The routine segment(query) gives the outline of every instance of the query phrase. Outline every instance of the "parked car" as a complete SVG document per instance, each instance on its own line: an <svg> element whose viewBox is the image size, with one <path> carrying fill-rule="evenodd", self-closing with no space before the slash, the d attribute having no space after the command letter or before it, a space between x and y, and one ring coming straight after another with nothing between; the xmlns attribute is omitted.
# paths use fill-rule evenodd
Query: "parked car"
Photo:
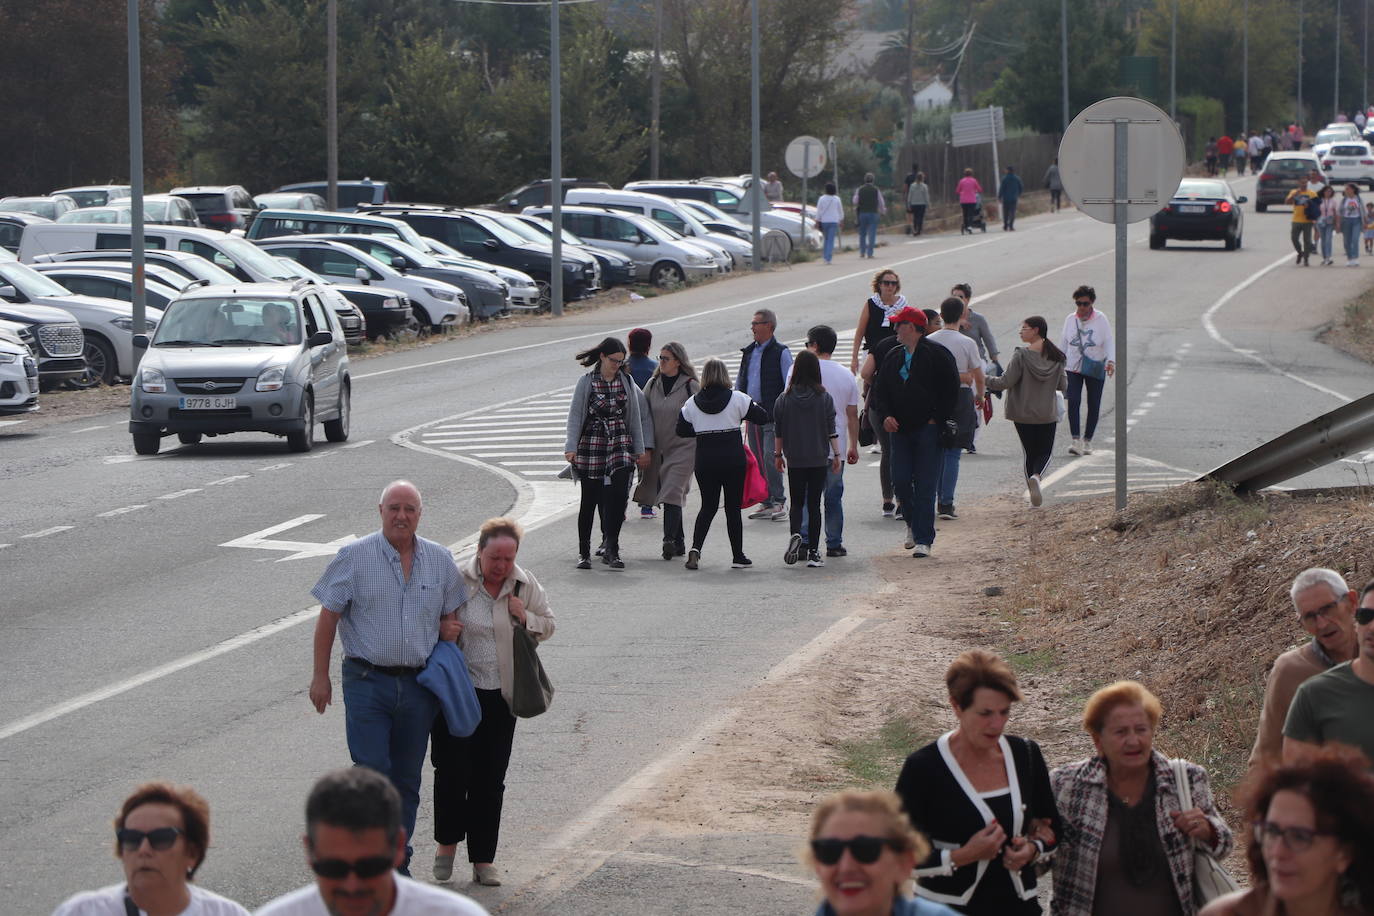
<svg viewBox="0 0 1374 916"><path fill-rule="evenodd" d="M193 207L202 225L207 228L225 231L246 229L259 209L246 189L237 185L223 186L174 187L168 194L187 200Z"/></svg>
<svg viewBox="0 0 1374 916"><path fill-rule="evenodd" d="M325 199L318 194L307 192L273 192L254 196L254 201L260 209L290 209L312 211L324 211L328 209Z"/></svg>
<svg viewBox="0 0 1374 916"><path fill-rule="evenodd" d="M597 259L601 267L600 284L603 288L619 285L626 285L634 282L635 268L633 260L612 250L591 244L565 229L560 231L564 245L572 245L590 254ZM517 221L545 238L552 239L553 224L547 219L521 214L513 214L507 218Z"/></svg>
<svg viewBox="0 0 1374 916"><path fill-rule="evenodd" d="M662 286L710 277L716 273L715 257L656 222L640 215L583 206L566 206L561 209L562 225L575 235L623 254L635 262L637 278ZM527 215L548 218L552 211L545 206L525 210Z"/></svg>
<svg viewBox="0 0 1374 916"><path fill-rule="evenodd" d="M121 199L125 199L131 196L132 190L130 185L108 184L110 185L94 185L66 188L53 191L49 196L64 195L72 199L77 207L81 208L105 206Z"/></svg>
<svg viewBox="0 0 1374 916"><path fill-rule="evenodd" d="M112 299L76 294L56 281L37 272L27 265L14 262L0 262L0 298L20 306L39 305L60 309L75 318L82 332L83 370L88 370L88 376L72 380L76 385L114 384L118 378L132 376L134 363L132 340L132 308L126 303ZM145 317L149 325L155 325L162 315L159 309L148 307Z"/></svg>
<svg viewBox="0 0 1374 916"><path fill-rule="evenodd" d="M304 452L312 450L316 424L322 421L329 442L345 441L350 433L351 383L346 343L334 312L326 307L317 288L303 281L292 284L255 284L198 288L172 302L157 333L138 342L147 346L131 395L129 426L136 454L157 454L162 436L175 434L184 445L198 444L203 437L250 431L285 436L292 451Z"/></svg>
<svg viewBox="0 0 1374 916"><path fill-rule="evenodd" d="M235 276L202 256L186 251L147 248L144 253L145 267L151 277L158 268L181 275L186 281L199 280L207 284L232 284L240 281ZM95 262L118 264L128 267L132 264L133 252L129 249L101 249L97 250L76 250L37 255L32 259L32 263Z"/></svg>
<svg viewBox="0 0 1374 916"><path fill-rule="evenodd" d="M1358 127L1352 123L1344 122L1331 124L1319 131L1312 140L1311 147L1312 151L1318 158L1322 158L1333 144L1340 142L1362 140Z"/></svg>
<svg viewBox="0 0 1374 916"><path fill-rule="evenodd" d="M298 262L281 256L278 260L291 271L292 281L303 279L315 285L319 290L327 305L332 308L339 322L346 341L350 345L360 344L365 338L365 317L362 311L344 292L343 288L310 271ZM351 285L349 289L367 289L364 287Z"/></svg>
<svg viewBox="0 0 1374 916"><path fill-rule="evenodd" d="M46 275L53 275L53 271L72 267L113 272L127 278L133 275L132 261L64 259L52 261L37 261L30 265L35 270ZM144 269L145 277L149 280L153 280L179 293L194 284L201 285L209 285L210 281L190 278L164 265L153 262L145 262ZM230 283L237 282L231 275L224 273ZM125 298L122 296L113 296L109 298Z"/></svg>
<svg viewBox="0 0 1374 916"><path fill-rule="evenodd" d="M131 270L119 270L120 265L112 264L107 267L94 263L69 262L57 264L34 264L32 269L44 276L48 277L75 294L133 303L133 284ZM145 300L147 306L161 310L181 293L182 287L165 283L153 276L145 276Z"/></svg>
<svg viewBox="0 0 1374 916"><path fill-rule="evenodd" d="M496 211L484 211L488 218L521 238L542 248L547 246L552 256L552 236L538 231L523 221L527 218L519 214L507 214ZM575 255L592 260L595 266L593 282L597 290L605 287L600 259L580 245L563 245L561 249L563 254Z"/></svg>
<svg viewBox="0 0 1374 916"><path fill-rule="evenodd" d="M130 224L132 220L131 209L127 206L103 206L76 209L63 214L54 221L59 224Z"/></svg>
<svg viewBox="0 0 1374 916"><path fill-rule="evenodd" d="M426 205L393 205L386 208L367 208L366 212L405 221L420 235L435 238L472 257L518 270L530 275L541 287L541 307L547 308L548 292L553 263L551 245L530 241L502 226L488 212ZM565 297L572 299L586 298L596 291L596 261L593 257L564 251L561 265Z"/></svg>
<svg viewBox="0 0 1374 916"><path fill-rule="evenodd" d="M76 201L64 195L47 197L27 197L13 196L0 198L0 210L29 213L51 220L55 220L64 213L77 209Z"/></svg>
<svg viewBox="0 0 1374 916"><path fill-rule="evenodd" d="M168 195L150 195L143 198L144 224L159 224L194 227L201 227L202 225L194 208L185 198Z"/></svg>
<svg viewBox="0 0 1374 916"><path fill-rule="evenodd" d="M538 310L541 293L538 283L528 274L506 266L475 259L434 238L420 236L426 250L443 264L480 270L490 273L506 284L512 309Z"/></svg>
<svg viewBox="0 0 1374 916"><path fill-rule="evenodd" d="M244 238L208 229L174 226L146 226L143 235L147 250L175 250L201 256L233 275L241 282L271 282L285 279L278 263ZM53 224L27 227L20 243L19 259L29 264L42 255L51 255L63 252L108 249L129 250L132 244L131 227Z"/></svg>
<svg viewBox="0 0 1374 916"><path fill-rule="evenodd" d="M470 315L463 290L446 282L425 278L412 278L366 253L343 243L320 238L283 237L257 241L264 252L276 257L288 257L328 280L339 279L347 283L375 284L403 292L411 301L413 316L424 330L444 331L448 326L466 323Z"/></svg>
<svg viewBox="0 0 1374 916"><path fill-rule="evenodd" d="M1314 153L1303 151L1284 151L1270 153L1257 180L1255 210L1263 214L1271 204L1283 204L1289 192L1307 181L1310 171L1321 171L1321 162Z"/></svg>
<svg viewBox="0 0 1374 916"><path fill-rule="evenodd" d="M37 304L15 304L0 296L0 319L21 325L29 334L28 345L38 367L40 388L46 390L68 382L79 381L87 372L84 354L84 336L81 328L71 314L61 309ZM0 268L15 263L0 261ZM0 294L10 288L0 285Z"/></svg>
<svg viewBox="0 0 1374 916"><path fill-rule="evenodd" d="M17 414L39 410L39 378L37 364L23 335L28 335L27 328L19 323L0 320L0 414Z"/></svg>
<svg viewBox="0 0 1374 916"><path fill-rule="evenodd" d="M0 248L12 253L17 253L24 228L29 225L53 222L48 219L32 213L0 210Z"/></svg>
<svg viewBox="0 0 1374 916"><path fill-rule="evenodd" d="M552 179L540 179L524 185L502 196L492 207L495 209L513 212L523 211L527 207L551 204L550 188L552 183ZM562 178L561 185L565 199L568 190L574 188L611 188L609 184L603 181L587 180L576 178Z"/></svg>
<svg viewBox="0 0 1374 916"><path fill-rule="evenodd" d="M366 337L373 340L383 337L391 337L412 327L413 314L408 297L399 291L376 286L347 285L334 287L359 309L364 317Z"/></svg>
<svg viewBox="0 0 1374 916"><path fill-rule="evenodd" d="M1328 181L1335 183L1344 183L1353 182L1374 189L1374 153L1369 142L1361 141L1344 141L1332 145L1322 158L1322 168Z"/></svg>
<svg viewBox="0 0 1374 916"><path fill-rule="evenodd" d="M1164 249L1168 239L1195 240L1222 240L1227 251L1241 248L1243 237L1243 213L1240 205L1247 201L1247 197L1235 195L1227 181L1216 179L1184 178L1169 203L1151 217L1149 242L1151 249Z"/></svg>
<svg viewBox="0 0 1374 916"><path fill-rule="evenodd" d="M572 189L567 196L567 203L606 207L640 214L656 221L712 252L727 271L752 265L753 248L751 244L732 235L714 233L689 210L671 198L644 192L595 189Z"/></svg>
<svg viewBox="0 0 1374 916"><path fill-rule="evenodd" d="M395 238L422 249L424 244L415 230L403 221L369 212L305 211L289 210L262 210L245 236L252 240L300 235L357 234L378 235Z"/></svg>
<svg viewBox="0 0 1374 916"><path fill-rule="evenodd" d="M387 204L394 198L391 192L391 181L375 181L369 178L359 180L342 180L337 182L337 202L339 211L350 212L356 209L359 204ZM316 195L323 201L327 201L328 181L291 183L276 189L276 192L304 192ZM318 209L326 210L328 206L326 203Z"/></svg>
<svg viewBox="0 0 1374 916"><path fill-rule="evenodd" d="M643 180L626 183L624 189L656 194L672 198L689 198L704 201L752 226L752 213L747 192L737 184L700 180ZM760 211L760 224L763 229L777 229L788 235L787 257L794 245L804 244L808 247L818 248L822 241L818 227L809 224L803 236L800 219L796 215L773 211L770 205Z"/></svg>

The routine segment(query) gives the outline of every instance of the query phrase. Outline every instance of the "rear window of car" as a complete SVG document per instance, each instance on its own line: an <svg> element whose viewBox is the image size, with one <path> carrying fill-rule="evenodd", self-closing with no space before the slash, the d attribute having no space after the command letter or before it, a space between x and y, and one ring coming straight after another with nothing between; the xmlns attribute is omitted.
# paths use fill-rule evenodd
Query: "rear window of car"
<svg viewBox="0 0 1374 916"><path fill-rule="evenodd" d="M1335 156L1342 156L1351 157L1368 155L1369 150L1366 146L1348 145L1332 146L1329 154Z"/></svg>
<svg viewBox="0 0 1374 916"><path fill-rule="evenodd" d="M1223 182L1209 181L1196 181L1184 180L1174 196L1178 198L1226 198L1227 187Z"/></svg>
<svg viewBox="0 0 1374 916"><path fill-rule="evenodd" d="M198 214L225 212L228 208L225 194L221 192L214 193L192 194L178 194L182 198L188 200Z"/></svg>
<svg viewBox="0 0 1374 916"><path fill-rule="evenodd" d="M1280 173L1291 175L1308 172L1317 167L1313 160L1304 158L1287 158L1279 159L1271 157L1263 170L1267 173Z"/></svg>
<svg viewBox="0 0 1374 916"><path fill-rule="evenodd" d="M109 200L109 194L102 190L94 190L90 191L63 191L65 195L74 199L80 208L104 206Z"/></svg>

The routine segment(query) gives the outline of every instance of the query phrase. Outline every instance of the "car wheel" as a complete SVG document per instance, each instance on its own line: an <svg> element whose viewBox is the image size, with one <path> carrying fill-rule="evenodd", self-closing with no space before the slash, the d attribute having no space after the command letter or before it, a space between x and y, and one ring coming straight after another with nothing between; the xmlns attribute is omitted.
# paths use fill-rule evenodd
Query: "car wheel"
<svg viewBox="0 0 1374 916"><path fill-rule="evenodd" d="M538 291L539 298L537 303L539 311L544 312L550 312L552 304L552 289L550 281L540 280L535 280Z"/></svg>
<svg viewBox="0 0 1374 916"><path fill-rule="evenodd" d="M313 447L315 418L313 398L313 393L308 391L305 395L302 420L303 426L301 431L289 433L287 437L289 449L294 452L309 452Z"/></svg>
<svg viewBox="0 0 1374 916"><path fill-rule="evenodd" d="M85 372L80 378L67 381L68 387L76 389L87 389L97 387L102 384L113 385L116 379L117 363L112 349L108 343L92 335L87 334L84 339L84 355L87 367Z"/></svg>
<svg viewBox="0 0 1374 916"><path fill-rule="evenodd" d="M181 444L186 445L198 445L202 440L202 433L196 432L178 432L177 436Z"/></svg>
<svg viewBox="0 0 1374 916"><path fill-rule="evenodd" d="M1161 234L1152 233L1149 237L1149 248L1156 250L1164 249L1166 246L1166 238Z"/></svg>
<svg viewBox="0 0 1374 916"><path fill-rule="evenodd" d="M159 450L161 437L159 433L143 433L135 432L133 436L134 451L139 455L156 455Z"/></svg>
<svg viewBox="0 0 1374 916"><path fill-rule="evenodd" d="M650 272L650 279L653 285L659 287L665 287L685 283L685 276L681 268L675 263L664 261L654 265Z"/></svg>
<svg viewBox="0 0 1374 916"><path fill-rule="evenodd" d="M424 308L418 305L412 305L412 316L407 328L418 336L423 337L428 336L431 331L432 323L428 313Z"/></svg>
<svg viewBox="0 0 1374 916"><path fill-rule="evenodd" d="M344 384L341 390L338 407L338 417L323 424L327 440L331 442L342 442L347 440L349 432L351 405L350 385Z"/></svg>
<svg viewBox="0 0 1374 916"><path fill-rule="evenodd" d="M1267 204L1263 203L1257 202L1255 206L1256 212L1263 213L1267 211Z"/></svg>

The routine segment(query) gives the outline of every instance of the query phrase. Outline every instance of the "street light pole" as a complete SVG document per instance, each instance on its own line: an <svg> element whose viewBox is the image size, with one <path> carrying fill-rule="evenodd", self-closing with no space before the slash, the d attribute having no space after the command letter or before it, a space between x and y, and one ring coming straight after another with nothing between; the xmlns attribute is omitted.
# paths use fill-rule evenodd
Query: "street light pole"
<svg viewBox="0 0 1374 916"><path fill-rule="evenodd" d="M655 0L654 40L653 61L651 77L651 121L650 176L653 180L659 178L660 156L660 104L662 57L662 16L663 0Z"/></svg>
<svg viewBox="0 0 1374 916"><path fill-rule="evenodd" d="M1304 7L1303 0L1299 0L1298 8L1299 30L1297 48L1297 87L1295 123L1301 127L1302 123L1303 77L1303 50L1304 28Z"/></svg>
<svg viewBox="0 0 1374 916"><path fill-rule="evenodd" d="M1170 116L1171 120L1177 121L1176 104L1176 63L1177 29L1178 0L1173 0L1171 15L1170 68Z"/></svg>
<svg viewBox="0 0 1374 916"><path fill-rule="evenodd" d="M1334 121L1341 111L1339 94L1340 90L1340 65L1342 4L1341 0L1336 1L1336 19L1334 33L1334 41L1335 45L1334 62L1333 111L1332 120Z"/></svg>
<svg viewBox="0 0 1374 916"><path fill-rule="evenodd" d="M761 135L760 84L760 45L759 0L751 0L751 74L750 93L751 115L751 163L752 179L749 190L751 204L753 256L752 260L753 270L762 270L761 222Z"/></svg>
<svg viewBox="0 0 1374 916"><path fill-rule="evenodd" d="M1248 22L1249 0L1244 0L1243 15L1243 68L1242 91L1242 129L1249 123L1248 106Z"/></svg>
<svg viewBox="0 0 1374 916"><path fill-rule="evenodd" d="M146 302L145 264L143 146L141 108L141 48L139 0L128 0L127 12L128 46L128 115L131 196L132 299L132 333L136 335L145 333ZM136 363L143 353L135 348L134 356Z"/></svg>
<svg viewBox="0 0 1374 916"><path fill-rule="evenodd" d="M561 317L563 313L562 225L561 212L563 202L561 148L561 67L560 44L560 15L559 0L550 0L550 87L551 135L550 139L551 167L550 198L552 206L551 218L552 222L550 278L550 311L556 317Z"/></svg>
<svg viewBox="0 0 1374 916"><path fill-rule="evenodd" d="M337 0L328 0L327 9L327 154L327 206L330 211L338 211L338 133L337 58L338 44L337 21Z"/></svg>
<svg viewBox="0 0 1374 916"><path fill-rule="evenodd" d="M1061 46L1060 50L1062 99L1062 122L1061 133L1066 132L1070 122L1068 55L1068 33L1067 0L1061 0Z"/></svg>

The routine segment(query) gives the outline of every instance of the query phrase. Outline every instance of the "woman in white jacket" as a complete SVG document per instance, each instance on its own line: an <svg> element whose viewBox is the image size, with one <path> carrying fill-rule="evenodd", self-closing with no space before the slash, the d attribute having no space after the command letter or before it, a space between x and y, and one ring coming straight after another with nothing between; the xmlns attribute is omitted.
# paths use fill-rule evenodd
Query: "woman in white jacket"
<svg viewBox="0 0 1374 916"><path fill-rule="evenodd" d="M1081 285L1073 293L1075 311L1066 317L1059 345L1067 360L1067 411L1072 439L1069 453L1075 455L1091 455L1092 441L1098 421L1105 379L1114 374L1115 344L1109 320L1104 313L1095 309L1096 292L1091 286ZM1082 392L1086 386L1088 397L1086 424L1080 439L1080 407Z"/></svg>

